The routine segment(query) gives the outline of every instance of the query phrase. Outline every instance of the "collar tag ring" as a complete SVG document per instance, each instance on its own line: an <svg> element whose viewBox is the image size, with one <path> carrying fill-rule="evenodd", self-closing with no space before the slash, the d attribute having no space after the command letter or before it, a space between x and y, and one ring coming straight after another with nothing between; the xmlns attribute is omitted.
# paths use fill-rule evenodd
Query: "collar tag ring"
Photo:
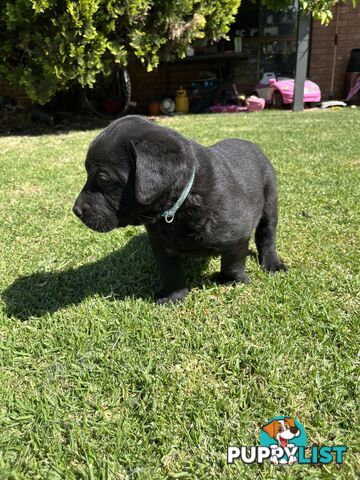
<svg viewBox="0 0 360 480"><path fill-rule="evenodd" d="M174 218L174 214L170 214L170 212L166 212L165 217L165 222L169 224L173 222Z"/></svg>

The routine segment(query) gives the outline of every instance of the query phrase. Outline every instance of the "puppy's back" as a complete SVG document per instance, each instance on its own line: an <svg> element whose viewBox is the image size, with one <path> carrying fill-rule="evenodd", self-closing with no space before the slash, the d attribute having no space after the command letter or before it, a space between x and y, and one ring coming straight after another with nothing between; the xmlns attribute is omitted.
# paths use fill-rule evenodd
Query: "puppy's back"
<svg viewBox="0 0 360 480"><path fill-rule="evenodd" d="M250 141L235 138L231 139L228 139L218 142L209 148L218 153L229 161L234 162L237 166L240 165L244 166L249 163L253 164L255 162L259 164L259 167L266 168L272 168L269 161L258 146Z"/></svg>
<svg viewBox="0 0 360 480"><path fill-rule="evenodd" d="M241 181L258 183L260 180L263 185L269 181L273 181L275 177L274 170L270 162L261 150L257 145L249 141L238 139L228 139L219 142L208 148L216 155L219 162L223 164L223 167L232 171L233 175L241 177Z"/></svg>

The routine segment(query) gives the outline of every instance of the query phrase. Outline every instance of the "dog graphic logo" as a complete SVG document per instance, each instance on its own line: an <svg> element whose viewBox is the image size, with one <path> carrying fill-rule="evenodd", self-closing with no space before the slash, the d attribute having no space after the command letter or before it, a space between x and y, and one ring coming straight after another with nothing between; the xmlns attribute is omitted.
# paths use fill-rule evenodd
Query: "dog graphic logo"
<svg viewBox="0 0 360 480"><path fill-rule="evenodd" d="M271 446L276 445L285 451L289 453L279 460L276 450L272 447L275 454L270 457L270 461L275 465L282 464L292 465L298 461L297 456L292 454L294 447L305 446L306 444L306 434L304 429L301 424L297 420L290 417L280 416L272 419L262 426L260 436L260 446Z"/></svg>
<svg viewBox="0 0 360 480"><path fill-rule="evenodd" d="M349 448L345 445L314 445L306 447L307 436L303 425L295 418L288 416L277 416L269 420L260 427L260 445L239 445L241 446L232 445L227 448L227 464L233 464L237 461L242 461L245 465L254 464L262 464L267 461L279 467L286 466L290 466L295 464L302 465L324 465L334 462L340 466L344 460L344 455Z"/></svg>

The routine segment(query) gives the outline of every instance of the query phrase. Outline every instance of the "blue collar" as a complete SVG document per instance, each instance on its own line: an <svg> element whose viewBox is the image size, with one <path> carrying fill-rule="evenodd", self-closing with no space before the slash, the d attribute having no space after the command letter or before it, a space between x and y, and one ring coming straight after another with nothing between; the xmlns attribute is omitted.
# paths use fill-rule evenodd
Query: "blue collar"
<svg viewBox="0 0 360 480"><path fill-rule="evenodd" d="M195 175L195 166L193 169L192 175L190 179L186 185L179 198L169 210L165 210L165 211L161 213L161 217L164 217L167 223L171 223L174 219L175 214L182 205L186 199L192 187L194 181Z"/></svg>

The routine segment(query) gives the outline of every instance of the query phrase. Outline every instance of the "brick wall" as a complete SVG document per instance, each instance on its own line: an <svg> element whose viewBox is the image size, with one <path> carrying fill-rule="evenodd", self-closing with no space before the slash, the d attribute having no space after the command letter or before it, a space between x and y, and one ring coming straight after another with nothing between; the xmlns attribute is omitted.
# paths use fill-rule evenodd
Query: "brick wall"
<svg viewBox="0 0 360 480"><path fill-rule="evenodd" d="M322 94L322 99L328 99L330 95L334 50L334 41L336 29L336 7L333 11L334 19L327 27L320 24L320 22L313 20L312 25L311 43L309 65L309 78L319 84ZM360 4L354 9L350 1L345 4L339 4L338 9L338 45L335 64L334 93L333 97L339 99L343 98L345 93L344 89L345 73L350 54L352 48L360 48Z"/></svg>
<svg viewBox="0 0 360 480"><path fill-rule="evenodd" d="M166 95L174 97L177 89L181 86L189 90L192 80L198 78L202 71L214 71L214 67L207 63L183 64L172 64L168 66L162 64L156 69L149 73L139 61L131 60L128 67L131 80L132 98L137 104L136 108L131 109L131 113L148 113L148 104L152 101L161 99ZM28 106L31 102L27 95L20 91L18 91L5 82L0 81L0 96L7 97L17 101L21 105Z"/></svg>
<svg viewBox="0 0 360 480"><path fill-rule="evenodd" d="M190 89L191 81L199 77L200 73L206 71L214 71L214 67L206 63L171 64L167 66L163 63L155 70L149 72L138 62L132 60L129 64L129 72L131 80L132 92L131 99L137 102L136 112L147 113L149 102L160 99L167 95L171 97L175 96L176 91L181 85L186 89Z"/></svg>
<svg viewBox="0 0 360 480"><path fill-rule="evenodd" d="M27 95L22 91L11 86L8 82L0 80L0 96L5 97L17 102L20 105L25 107L30 106L31 102Z"/></svg>

